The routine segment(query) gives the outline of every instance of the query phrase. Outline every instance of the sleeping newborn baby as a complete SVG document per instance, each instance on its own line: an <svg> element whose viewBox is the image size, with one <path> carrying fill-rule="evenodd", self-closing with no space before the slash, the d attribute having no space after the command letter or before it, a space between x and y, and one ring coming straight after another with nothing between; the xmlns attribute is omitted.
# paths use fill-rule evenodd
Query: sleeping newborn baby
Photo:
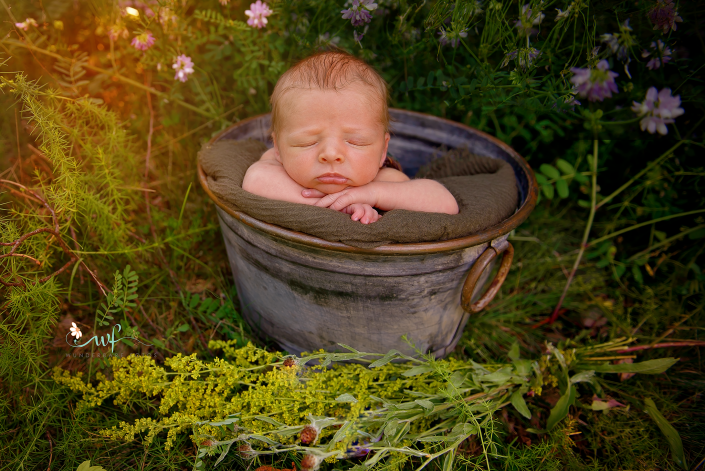
<svg viewBox="0 0 705 471"><path fill-rule="evenodd" d="M454 214L458 213L457 201L441 183L426 179L411 180L401 171L384 166L390 137L389 130L388 95L386 83L376 71L364 62L347 53L335 51L318 53L297 63L278 80L271 97L272 114L271 133L274 147L265 152L260 159L247 169L242 188L251 193L272 199L324 207L350 214L352 219L368 225L381 217L376 209L386 211L397 209Z"/></svg>

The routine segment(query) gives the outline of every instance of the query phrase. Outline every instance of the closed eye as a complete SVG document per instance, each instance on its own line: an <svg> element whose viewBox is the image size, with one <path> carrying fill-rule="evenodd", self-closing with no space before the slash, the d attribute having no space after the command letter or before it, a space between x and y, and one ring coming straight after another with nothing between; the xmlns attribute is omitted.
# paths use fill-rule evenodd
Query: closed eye
<svg viewBox="0 0 705 471"><path fill-rule="evenodd" d="M310 147L316 144L316 142L314 141L312 142L304 143L300 144L296 144L292 146L294 147Z"/></svg>
<svg viewBox="0 0 705 471"><path fill-rule="evenodd" d="M360 141L346 141L350 144L354 146L361 147L369 146L370 144Z"/></svg>

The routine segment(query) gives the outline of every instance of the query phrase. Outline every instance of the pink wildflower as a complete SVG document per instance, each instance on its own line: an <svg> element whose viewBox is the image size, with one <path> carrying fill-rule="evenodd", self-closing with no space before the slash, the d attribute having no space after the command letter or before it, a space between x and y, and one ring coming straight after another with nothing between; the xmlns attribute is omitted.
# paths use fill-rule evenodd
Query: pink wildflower
<svg viewBox="0 0 705 471"><path fill-rule="evenodd" d="M250 9L245 11L245 13L249 18L247 24L255 28L264 28L268 22L267 17L274 12L270 9L269 9L268 5L260 0L257 0L257 2L250 5Z"/></svg>
<svg viewBox="0 0 705 471"><path fill-rule="evenodd" d="M653 54L655 56L647 63L647 67L651 70L657 69L669 62L672 58L671 56L672 52L670 48L666 46L660 39L656 42L652 42L650 48L651 46L652 51L643 50L642 55L643 59Z"/></svg>
<svg viewBox="0 0 705 471"><path fill-rule="evenodd" d="M176 71L174 79L182 82L186 82L190 74L194 73L194 63L190 57L182 54L177 57L176 61L172 66Z"/></svg>
<svg viewBox="0 0 705 471"><path fill-rule="evenodd" d="M675 122L675 118L685 113L681 107L680 109L681 100L679 95L673 97L669 88L664 88L659 93L655 87L651 87L647 92L645 101L643 103L633 102L632 110L639 116L643 116L640 122L640 127L642 131L646 130L651 134L657 132L662 135L668 134L667 125Z"/></svg>
<svg viewBox="0 0 705 471"><path fill-rule="evenodd" d="M677 30L676 22L681 22L683 21L676 10L673 0L658 0L655 7L649 12L649 17L654 26L653 30L661 29L664 34L668 34L669 30Z"/></svg>
<svg viewBox="0 0 705 471"><path fill-rule="evenodd" d="M36 21L32 18L28 18L23 22L19 23L15 23L16 27L25 31L27 31L31 25L32 26L37 27L38 25Z"/></svg>
<svg viewBox="0 0 705 471"><path fill-rule="evenodd" d="M147 31L137 36L132 40L131 45L137 49L143 51L145 51L152 47L156 41L154 37L151 33Z"/></svg>
<svg viewBox="0 0 705 471"><path fill-rule="evenodd" d="M618 74L609 70L609 63L605 60L601 60L594 69L586 68L570 68L575 75L570 80L576 87L579 95L583 98L587 97L589 101L601 101L612 96L612 92L618 93L618 88L614 79Z"/></svg>

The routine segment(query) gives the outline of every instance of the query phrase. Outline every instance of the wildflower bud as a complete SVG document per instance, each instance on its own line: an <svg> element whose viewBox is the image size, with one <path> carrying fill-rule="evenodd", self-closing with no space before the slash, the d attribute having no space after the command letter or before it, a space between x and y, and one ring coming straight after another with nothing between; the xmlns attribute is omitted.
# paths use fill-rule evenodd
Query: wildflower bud
<svg viewBox="0 0 705 471"><path fill-rule="evenodd" d="M249 443L244 443L238 447L238 451L240 456L245 459L253 459L256 455L256 454L252 448Z"/></svg>
<svg viewBox="0 0 705 471"><path fill-rule="evenodd" d="M300 434L300 440L302 444L307 445L314 443L318 435L319 430L315 427L311 425L306 425Z"/></svg>
<svg viewBox="0 0 705 471"><path fill-rule="evenodd" d="M289 367L296 366L296 362L295 358L291 357L289 357L284 360L283 365L285 367Z"/></svg>
<svg viewBox="0 0 705 471"><path fill-rule="evenodd" d="M319 467L322 459L313 455L305 455L301 462L301 471L316 471Z"/></svg>

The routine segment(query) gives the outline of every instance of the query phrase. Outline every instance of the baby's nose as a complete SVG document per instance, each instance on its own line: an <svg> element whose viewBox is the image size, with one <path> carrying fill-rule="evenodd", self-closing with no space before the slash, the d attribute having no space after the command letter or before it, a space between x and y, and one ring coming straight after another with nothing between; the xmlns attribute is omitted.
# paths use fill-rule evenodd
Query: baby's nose
<svg viewBox="0 0 705 471"><path fill-rule="evenodd" d="M336 152L334 153L328 152L324 152L319 155L318 159L320 163L342 163L345 161L345 157L341 154Z"/></svg>

